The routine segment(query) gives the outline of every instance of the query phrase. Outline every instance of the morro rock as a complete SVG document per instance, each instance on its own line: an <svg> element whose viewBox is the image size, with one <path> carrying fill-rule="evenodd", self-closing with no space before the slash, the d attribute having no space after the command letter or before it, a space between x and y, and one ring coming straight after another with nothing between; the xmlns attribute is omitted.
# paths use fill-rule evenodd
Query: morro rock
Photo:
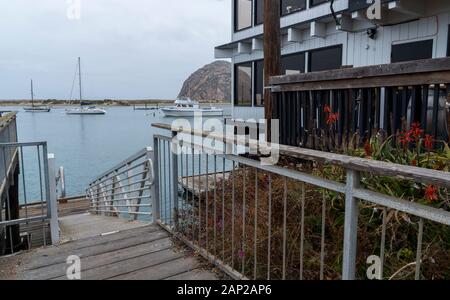
<svg viewBox="0 0 450 300"><path fill-rule="evenodd" d="M202 102L213 102L217 101L224 102L230 102L231 98L231 65L228 61L219 60L205 66L196 71L192 74L189 77L184 83L182 88L178 96L180 98L187 97Z"/></svg>

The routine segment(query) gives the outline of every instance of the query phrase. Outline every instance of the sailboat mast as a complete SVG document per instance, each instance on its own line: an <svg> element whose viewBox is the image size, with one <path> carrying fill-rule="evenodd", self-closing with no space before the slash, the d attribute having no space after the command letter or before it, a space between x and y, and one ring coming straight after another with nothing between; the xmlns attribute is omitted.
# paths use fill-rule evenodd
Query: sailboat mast
<svg viewBox="0 0 450 300"><path fill-rule="evenodd" d="M34 108L34 99L33 84L33 80L31 80L31 99L32 105Z"/></svg>
<svg viewBox="0 0 450 300"><path fill-rule="evenodd" d="M81 59L79 56L78 60L79 74L79 87L80 101L80 105L82 101L82 89L81 72Z"/></svg>

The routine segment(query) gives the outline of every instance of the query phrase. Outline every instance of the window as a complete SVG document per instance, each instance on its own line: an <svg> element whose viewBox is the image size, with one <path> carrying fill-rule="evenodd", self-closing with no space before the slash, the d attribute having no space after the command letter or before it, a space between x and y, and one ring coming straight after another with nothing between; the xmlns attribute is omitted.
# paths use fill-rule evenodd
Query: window
<svg viewBox="0 0 450 300"><path fill-rule="evenodd" d="M264 60L260 60L255 62L255 73L254 71L255 77L255 87L254 85L255 94L254 96L255 106L264 106Z"/></svg>
<svg viewBox="0 0 450 300"><path fill-rule="evenodd" d="M280 13L281 16L283 16L300 11L306 9L306 0L281 0ZM264 20L264 0L255 0L255 25L263 24Z"/></svg>
<svg viewBox="0 0 450 300"><path fill-rule="evenodd" d="M235 0L235 31L243 30L252 26L252 0Z"/></svg>
<svg viewBox="0 0 450 300"><path fill-rule="evenodd" d="M297 54L289 55L281 57L281 68L282 74L289 75L303 73L305 72L305 53L299 53Z"/></svg>
<svg viewBox="0 0 450 300"><path fill-rule="evenodd" d="M258 25L263 23L264 21L264 0L255 0L255 25Z"/></svg>
<svg viewBox="0 0 450 300"><path fill-rule="evenodd" d="M310 0L310 7L316 6L327 2L329 0Z"/></svg>
<svg viewBox="0 0 450 300"><path fill-rule="evenodd" d="M449 56L450 58L450 24L449 26L448 33L448 37L447 52L447 56Z"/></svg>
<svg viewBox="0 0 450 300"><path fill-rule="evenodd" d="M342 45L337 46L315 50L311 51L309 55L309 68L308 68L310 72L322 71L327 70L338 69L342 67Z"/></svg>
<svg viewBox="0 0 450 300"><path fill-rule="evenodd" d="M235 100L234 102L236 106L252 106L252 63L243 63L245 64L236 65L235 70Z"/></svg>
<svg viewBox="0 0 450 300"><path fill-rule="evenodd" d="M432 58L433 44L433 40L426 40L422 41L392 45L391 62L393 63L409 61Z"/></svg>
<svg viewBox="0 0 450 300"><path fill-rule="evenodd" d="M306 0L281 0L281 14L282 16L286 15L306 9Z"/></svg>

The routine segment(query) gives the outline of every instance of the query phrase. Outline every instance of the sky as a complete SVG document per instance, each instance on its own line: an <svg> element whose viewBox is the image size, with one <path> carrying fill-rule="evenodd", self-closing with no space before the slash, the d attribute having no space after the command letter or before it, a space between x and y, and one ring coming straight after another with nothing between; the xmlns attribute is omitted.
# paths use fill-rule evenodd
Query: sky
<svg viewBox="0 0 450 300"><path fill-rule="evenodd" d="M184 80L197 69L214 61L214 47L229 42L231 34L231 0L15 0L0 2L0 99L30 99L30 79L34 80L34 94L37 99L69 99L71 93L78 57L82 59L83 91L84 99L172 99L177 96ZM74 90L74 98L78 95Z"/></svg>

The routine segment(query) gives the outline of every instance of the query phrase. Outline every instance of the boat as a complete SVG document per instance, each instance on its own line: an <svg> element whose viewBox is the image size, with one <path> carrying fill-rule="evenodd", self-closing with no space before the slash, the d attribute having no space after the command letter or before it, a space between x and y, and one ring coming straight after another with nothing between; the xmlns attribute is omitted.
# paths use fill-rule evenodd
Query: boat
<svg viewBox="0 0 450 300"><path fill-rule="evenodd" d="M161 112L163 113L165 117L193 117L197 115L206 116L208 117L213 116L223 116L223 109L218 108L210 106L211 107L200 107L198 102L190 99L189 97L184 99L177 99L174 104L174 106L161 108Z"/></svg>
<svg viewBox="0 0 450 300"><path fill-rule="evenodd" d="M95 107L89 103L83 102L82 91L81 70L81 59L79 56L78 61L78 69L79 89L79 93L80 107L66 109L66 114L69 115L103 115L107 113L104 109Z"/></svg>
<svg viewBox="0 0 450 300"><path fill-rule="evenodd" d="M34 102L34 95L33 84L33 80L31 80L31 101L32 105L27 107L23 107L24 111L29 112L50 112L51 110L52 109L48 106L42 105L35 105Z"/></svg>

